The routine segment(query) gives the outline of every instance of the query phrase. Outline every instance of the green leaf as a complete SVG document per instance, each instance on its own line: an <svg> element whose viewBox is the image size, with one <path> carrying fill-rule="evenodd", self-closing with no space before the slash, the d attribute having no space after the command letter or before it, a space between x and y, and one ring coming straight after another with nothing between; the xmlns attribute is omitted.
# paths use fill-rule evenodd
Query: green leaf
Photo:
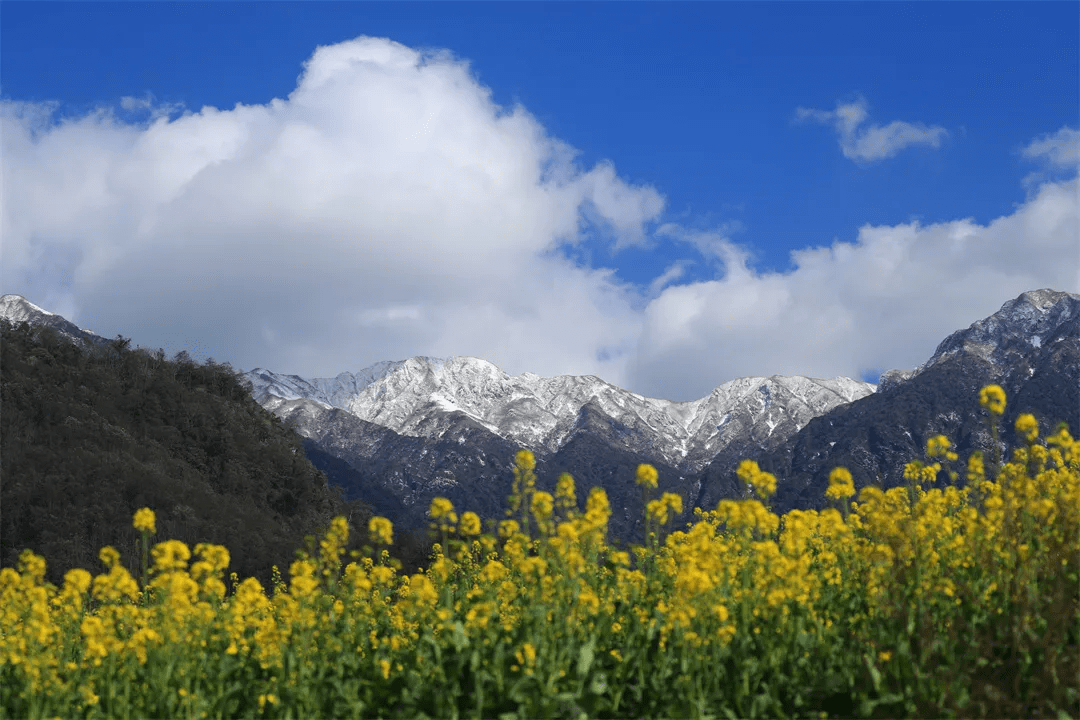
<svg viewBox="0 0 1080 720"><path fill-rule="evenodd" d="M881 682L881 673L875 665L869 654L864 654L863 657L865 663L870 673L872 680L875 692L880 692Z"/></svg>
<svg viewBox="0 0 1080 720"><path fill-rule="evenodd" d="M457 621L454 626L452 638L455 648L460 651L469 645L469 640L463 625L460 621Z"/></svg>
<svg viewBox="0 0 1080 720"><path fill-rule="evenodd" d="M594 660L594 650L596 642L596 638L591 638L587 643L580 648L577 669L579 677L584 677L588 672Z"/></svg>

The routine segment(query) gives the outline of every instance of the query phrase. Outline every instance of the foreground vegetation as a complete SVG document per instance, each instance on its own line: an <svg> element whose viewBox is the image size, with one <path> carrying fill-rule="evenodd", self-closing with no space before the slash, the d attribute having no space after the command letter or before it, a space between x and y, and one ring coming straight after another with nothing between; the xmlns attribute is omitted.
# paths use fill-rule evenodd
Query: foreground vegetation
<svg viewBox="0 0 1080 720"><path fill-rule="evenodd" d="M165 541L150 547L158 519L148 508L134 514L142 570L133 578L111 546L100 551L105 571L68 570L60 587L45 582L45 560L25 551L16 569L0 569L0 684L4 717L449 717L1080 716L1080 445L1062 425L1045 438L1030 414L1016 420L1017 444L1008 459L994 456L1005 394L993 385L980 395L996 444L961 463L947 437L930 438L925 459L907 465L908 487L856 491L849 472L836 468L826 494L835 508L775 515L768 507L777 479L748 461L738 468L749 497L695 513L695 523L670 532L670 517L681 512L681 497L658 493L656 471L643 464L636 479L646 497L648 544L624 552L607 544L608 501L596 488L580 508L571 476L563 475L553 495L536 490L532 454L520 452L506 520L482 533L480 518L437 498L430 515L439 541L426 570L401 575L384 549L394 539L390 521L375 517L366 526L372 547L346 565L349 524L337 517L322 540L299 553L286 582L227 577L230 555L226 547Z"/></svg>

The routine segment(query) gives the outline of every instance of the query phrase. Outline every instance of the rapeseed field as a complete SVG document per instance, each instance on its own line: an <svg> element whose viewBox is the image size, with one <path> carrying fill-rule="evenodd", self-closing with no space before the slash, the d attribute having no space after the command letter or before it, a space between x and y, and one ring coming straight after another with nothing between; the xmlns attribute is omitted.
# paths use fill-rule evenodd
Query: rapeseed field
<svg viewBox="0 0 1080 720"><path fill-rule="evenodd" d="M391 521L374 517L368 528L372 551L346 558L349 524L340 517L269 587L228 574L230 554L224 546L154 543L155 513L144 507L133 518L141 537L140 578L127 572L115 548L101 549L102 572L71 568L59 588L44 582L45 560L26 550L18 567L0 569L0 711L9 718L251 718L472 717L499 718L1080 716L1080 445L1063 425L1044 435L1032 415L1021 415L1009 432L998 427L1007 399L999 386L988 386L979 397L994 437L1016 434L1010 455L958 457L948 437L932 437L925 456L906 465L907 487L855 489L850 471L836 468L825 493L833 508L775 515L768 505L778 480L748 460L738 468L748 499L723 501L680 530L671 526L683 499L661 490L655 468L641 465L636 478L646 498L647 545L622 550L607 541L608 499L594 488L580 507L572 477L563 475L552 494L536 489L532 453L519 451L507 518L483 531L478 516L437 498L429 510L438 541L428 567L412 576L400 574L385 549L394 539Z"/></svg>

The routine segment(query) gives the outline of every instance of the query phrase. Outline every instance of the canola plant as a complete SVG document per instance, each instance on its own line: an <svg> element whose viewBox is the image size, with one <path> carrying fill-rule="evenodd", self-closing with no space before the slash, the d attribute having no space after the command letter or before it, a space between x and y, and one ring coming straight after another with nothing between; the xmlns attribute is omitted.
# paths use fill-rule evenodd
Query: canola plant
<svg viewBox="0 0 1080 720"><path fill-rule="evenodd" d="M620 549L607 542L608 501L602 489L592 489L580 510L572 477L563 474L552 494L536 490L533 454L519 451L507 517L483 533L479 517L436 498L429 511L438 541L428 568L409 577L398 572L385 549L394 535L389 519L373 518L367 530L375 551L346 563L347 521L337 517L324 537L266 589L254 578L226 577L230 555L225 547L166 541L150 546L156 523L152 509L136 511L133 524L141 533L141 577L131 576L112 547L100 550L104 571L68 570L61 588L44 582L45 560L26 550L17 569L0 569L0 715L15 718L111 718L580 717L1080 716L1080 445L1063 425L1044 438L1033 416L1021 415L1015 425L1018 440L1008 461L975 453L962 465L948 437L931 437L925 458L906 465L904 487L855 489L850 471L834 469L826 493L834 508L775 515L768 506L777 479L748 460L737 469L749 497L723 501L680 530L668 526L683 509L679 495L659 494L656 469L642 464L636 478L646 497L646 545ZM996 447L1006 400L1001 387L989 386L979 395Z"/></svg>

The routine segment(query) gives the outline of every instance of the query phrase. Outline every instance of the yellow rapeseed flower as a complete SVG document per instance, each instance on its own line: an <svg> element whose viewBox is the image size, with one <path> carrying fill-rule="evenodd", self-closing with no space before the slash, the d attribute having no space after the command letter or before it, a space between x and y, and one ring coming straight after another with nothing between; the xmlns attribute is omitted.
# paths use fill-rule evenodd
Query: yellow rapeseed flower
<svg viewBox="0 0 1080 720"><path fill-rule="evenodd" d="M135 511L133 523L135 529L141 532L145 531L151 534L156 533L156 517L153 510L145 507Z"/></svg>
<svg viewBox="0 0 1080 720"><path fill-rule="evenodd" d="M157 572L167 572L183 570L187 568L187 563L190 558L190 551L185 543L175 540L169 540L155 545L151 552ZM106 552L103 548L102 553Z"/></svg>
<svg viewBox="0 0 1080 720"><path fill-rule="evenodd" d="M79 568L66 571L64 578L64 586L67 591L72 594L81 595L87 592L90 587L92 581L92 577L88 571Z"/></svg>
<svg viewBox="0 0 1080 720"><path fill-rule="evenodd" d="M651 464L640 464L637 469L636 478L637 485L642 486L648 489L655 489L658 484L658 472Z"/></svg>
<svg viewBox="0 0 1080 720"><path fill-rule="evenodd" d="M985 480L985 466L982 451L975 451L969 457L967 471L969 485L974 486Z"/></svg>
<svg viewBox="0 0 1080 720"><path fill-rule="evenodd" d="M1006 404L1006 396L1004 391L999 385L988 385L980 390L980 405L987 410L993 415L999 416L1003 414Z"/></svg>
<svg viewBox="0 0 1080 720"><path fill-rule="evenodd" d="M515 520L510 519L506 520L500 521L498 528L499 536L504 539L508 539L520 532L520 524Z"/></svg>
<svg viewBox="0 0 1080 720"><path fill-rule="evenodd" d="M100 560L108 569L119 563L120 559L119 552L111 546L105 546L100 550L99 555Z"/></svg>
<svg viewBox="0 0 1080 720"><path fill-rule="evenodd" d="M954 461L959 458L956 453L951 451L952 443L946 436L940 434L927 439L927 456L931 458L938 457L943 457L950 461Z"/></svg>
<svg viewBox="0 0 1080 720"><path fill-rule="evenodd" d="M531 508L534 515L537 519L543 521L550 517L553 510L553 498L549 493L541 491L534 494L531 503Z"/></svg>
<svg viewBox="0 0 1080 720"><path fill-rule="evenodd" d="M830 499L844 499L855 495L855 491L852 476L849 470L843 467L837 467L832 470L829 476L829 486L826 492L826 497Z"/></svg>
<svg viewBox="0 0 1080 720"><path fill-rule="evenodd" d="M1037 419L1031 414L1025 413L1018 416L1015 425L1016 431L1029 443L1033 443L1038 437L1039 432Z"/></svg>
<svg viewBox="0 0 1080 720"><path fill-rule="evenodd" d="M25 576L33 578L39 583L43 580L46 570L46 561L42 556L38 555L27 549L22 551L19 558L19 566L22 572Z"/></svg>
<svg viewBox="0 0 1080 720"><path fill-rule="evenodd" d="M430 507L430 514L432 519L445 522L446 523L453 524L457 522L457 516L454 510L453 503L448 499L444 497L437 497L432 500Z"/></svg>
<svg viewBox="0 0 1080 720"><path fill-rule="evenodd" d="M516 455L516 463L519 468L526 471L535 469L535 459L534 455L531 451L522 449L518 451Z"/></svg>
<svg viewBox="0 0 1080 720"><path fill-rule="evenodd" d="M736 472L737 476L756 491L762 498L766 499L774 494L776 490L776 479L773 474L762 471L756 462L745 458L738 467Z"/></svg>
<svg viewBox="0 0 1080 720"><path fill-rule="evenodd" d="M208 568L210 573L224 572L229 566L231 559L229 551L225 546L201 543L196 545L195 552L202 560Z"/></svg>
<svg viewBox="0 0 1080 720"><path fill-rule="evenodd" d="M593 529L605 528L610 517L610 505L606 492L601 487L593 487L586 501L586 510L585 519L588 526Z"/></svg>
<svg viewBox="0 0 1080 720"><path fill-rule="evenodd" d="M393 541L393 535L392 522L387 518L376 516L369 521L369 533L372 539L376 542L385 545L390 545Z"/></svg>
<svg viewBox="0 0 1080 720"><path fill-rule="evenodd" d="M570 474L564 472L559 477L556 486L555 498L557 507L568 516L570 512L576 510L577 504L574 479Z"/></svg>
<svg viewBox="0 0 1080 720"><path fill-rule="evenodd" d="M481 524L479 516L473 512L469 511L462 514L459 530L465 535L470 536L475 536L480 534L481 530Z"/></svg>
<svg viewBox="0 0 1080 720"><path fill-rule="evenodd" d="M672 514L677 515L682 512L682 498L678 494L672 493L664 493L660 499L651 501L647 505L646 510L649 516L655 520L661 526L666 524Z"/></svg>

